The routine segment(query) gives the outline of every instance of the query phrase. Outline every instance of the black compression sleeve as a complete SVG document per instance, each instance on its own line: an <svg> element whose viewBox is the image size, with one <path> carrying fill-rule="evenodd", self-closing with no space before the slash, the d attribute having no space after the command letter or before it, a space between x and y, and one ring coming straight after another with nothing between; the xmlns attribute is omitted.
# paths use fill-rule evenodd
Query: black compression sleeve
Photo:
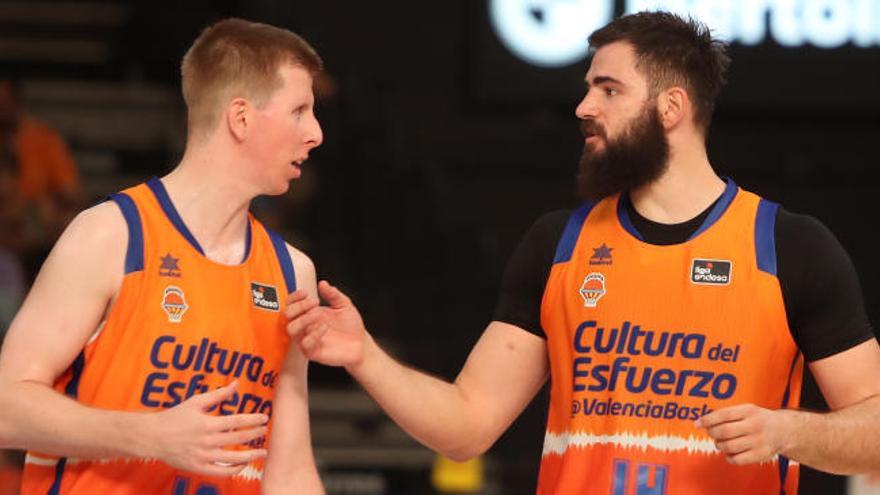
<svg viewBox="0 0 880 495"><path fill-rule="evenodd" d="M559 210L546 214L535 222L515 249L509 260L502 279L498 302L492 320L509 323L541 337L545 337L540 321L541 303L555 252L556 247L571 212Z"/></svg>
<svg viewBox="0 0 880 495"><path fill-rule="evenodd" d="M830 230L818 220L810 216L795 214L780 208L777 215L775 231L777 259L777 272L781 287L790 329L807 361L815 361L843 351L874 337L864 306L863 298L857 274L851 260L842 246Z"/></svg>

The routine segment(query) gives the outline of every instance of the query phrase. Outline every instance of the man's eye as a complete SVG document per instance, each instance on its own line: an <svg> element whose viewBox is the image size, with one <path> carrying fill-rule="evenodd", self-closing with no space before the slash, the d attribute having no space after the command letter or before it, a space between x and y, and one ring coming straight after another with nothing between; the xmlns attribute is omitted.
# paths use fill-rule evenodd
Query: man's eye
<svg viewBox="0 0 880 495"><path fill-rule="evenodd" d="M616 89L612 88L606 88L605 91L606 95L609 96L615 96L619 93L618 92Z"/></svg>

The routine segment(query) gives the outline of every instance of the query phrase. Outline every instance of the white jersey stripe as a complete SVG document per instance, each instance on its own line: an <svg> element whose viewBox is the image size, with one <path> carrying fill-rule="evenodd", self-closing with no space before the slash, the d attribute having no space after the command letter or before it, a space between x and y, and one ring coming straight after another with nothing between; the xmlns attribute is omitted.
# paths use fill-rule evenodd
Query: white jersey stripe
<svg viewBox="0 0 880 495"><path fill-rule="evenodd" d="M589 432L579 431L580 432L555 434L550 432L546 432L543 449L543 455L562 455L570 448L585 448L597 445L611 445L619 447L640 449L644 451L651 449L666 452L673 452L686 450L689 454L697 453L707 455L720 454L711 439L699 438L692 436L686 437L667 435L650 436L646 433L619 432L606 435L597 435Z"/></svg>
<svg viewBox="0 0 880 495"><path fill-rule="evenodd" d="M665 435L649 436L646 432L640 433L622 432L606 435L598 435L583 431L573 433L565 433L555 434L548 431L545 435L542 456L563 455L570 449L577 448L585 448L597 445L611 445L619 447L639 449L643 451L650 449L665 452L687 451L688 454L718 455L722 454L716 448L713 440L691 436L686 437L671 435ZM789 459L789 466L797 466L799 462ZM778 456L774 456L769 462L774 462L778 461Z"/></svg>

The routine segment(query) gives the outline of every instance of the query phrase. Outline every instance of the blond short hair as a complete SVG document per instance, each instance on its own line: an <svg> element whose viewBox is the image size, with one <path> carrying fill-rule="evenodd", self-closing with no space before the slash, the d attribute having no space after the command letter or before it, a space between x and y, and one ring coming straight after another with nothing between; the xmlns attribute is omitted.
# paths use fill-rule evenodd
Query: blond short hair
<svg viewBox="0 0 880 495"><path fill-rule="evenodd" d="M181 65L182 87L183 97L188 109L188 126L190 138L208 132L216 126L229 100L238 97L244 97L259 107L267 102L273 93L283 85L278 68L287 63L304 68L313 76L322 70L323 62L313 48L301 37L290 31L265 24L230 18L218 22L204 29L184 56Z"/></svg>

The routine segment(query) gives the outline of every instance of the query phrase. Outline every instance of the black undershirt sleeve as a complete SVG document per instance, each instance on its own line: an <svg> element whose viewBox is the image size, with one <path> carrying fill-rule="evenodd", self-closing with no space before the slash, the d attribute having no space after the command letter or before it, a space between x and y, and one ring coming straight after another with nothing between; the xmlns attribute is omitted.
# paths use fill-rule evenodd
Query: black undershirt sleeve
<svg viewBox="0 0 880 495"><path fill-rule="evenodd" d="M831 231L812 216L793 214L780 207L775 228L777 271L790 330L807 361L814 361L839 353L874 337L865 309L858 277L850 258ZM493 319L514 325L541 337L545 337L540 321L541 303L557 245L571 212L555 211L543 216L531 227L512 254L505 271ZM650 243L667 244L658 229L672 227L645 221L643 234ZM678 242L682 242L691 234L686 231ZM633 209L634 224L641 220Z"/></svg>
<svg viewBox="0 0 880 495"><path fill-rule="evenodd" d="M544 215L535 222L520 242L510 257L502 279L499 297L492 320L509 323L541 337L545 337L540 321L541 303L546 284L555 254L556 246L571 212L559 210Z"/></svg>
<svg viewBox="0 0 880 495"><path fill-rule="evenodd" d="M777 275L780 283L790 329L795 340L807 361L813 361L837 354L874 337L865 309L861 288L855 268L847 253L830 230L815 218L805 215L794 214L780 208L777 215L775 231L777 262Z"/></svg>

